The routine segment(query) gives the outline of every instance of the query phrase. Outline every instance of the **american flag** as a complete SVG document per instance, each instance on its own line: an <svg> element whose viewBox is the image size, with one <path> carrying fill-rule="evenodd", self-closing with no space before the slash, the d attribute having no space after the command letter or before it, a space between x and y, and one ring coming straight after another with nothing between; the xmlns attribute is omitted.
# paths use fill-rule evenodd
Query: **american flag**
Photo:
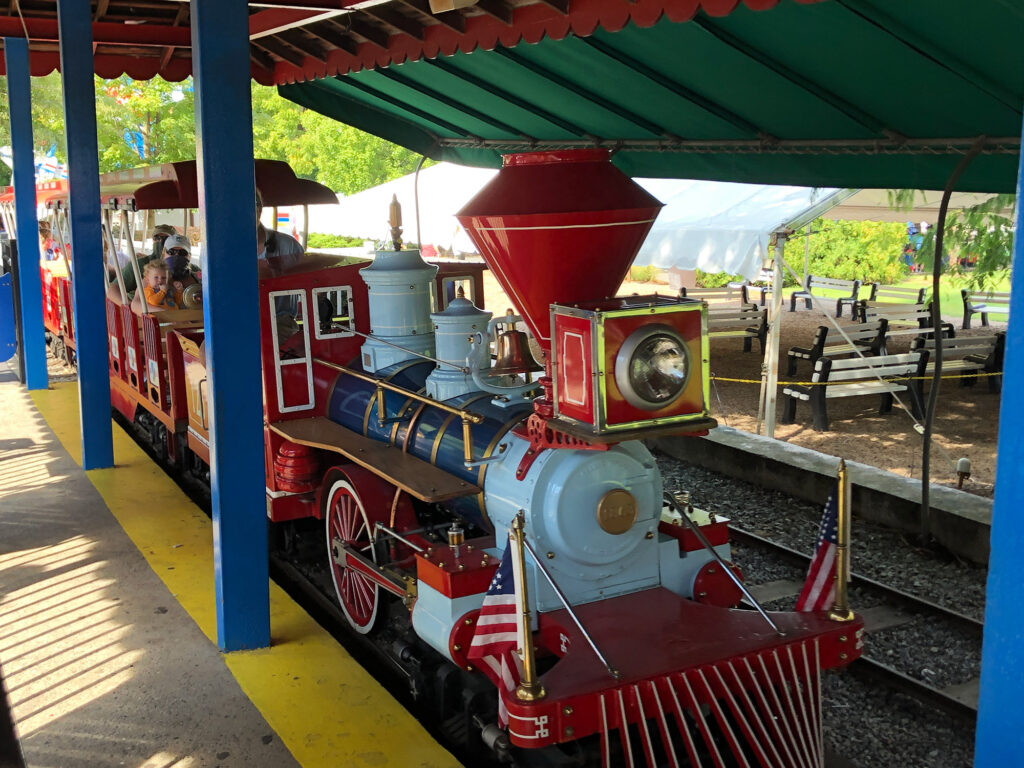
<svg viewBox="0 0 1024 768"><path fill-rule="evenodd" d="M839 481L827 500L821 522L816 552L810 565L806 581L796 604L796 611L818 611L829 610L835 602L836 566L836 559L838 543L838 500L840 492Z"/></svg>
<svg viewBox="0 0 1024 768"><path fill-rule="evenodd" d="M521 660L517 652L519 645L519 623L517 619L519 611L516 595L511 540L506 545L500 564L490 584L481 608L472 642L467 653L468 659L476 661L481 670L501 689L511 690L518 686L521 678ZM499 719L502 725L507 724L507 712L499 695Z"/></svg>

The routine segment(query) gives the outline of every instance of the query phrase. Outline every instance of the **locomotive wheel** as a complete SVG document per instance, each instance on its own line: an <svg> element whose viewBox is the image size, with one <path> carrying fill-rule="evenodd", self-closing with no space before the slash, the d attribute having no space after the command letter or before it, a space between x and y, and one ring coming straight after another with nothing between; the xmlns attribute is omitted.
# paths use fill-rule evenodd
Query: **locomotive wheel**
<svg viewBox="0 0 1024 768"><path fill-rule="evenodd" d="M367 634L373 629L382 597L378 586L368 576L344 565L344 548L348 548L377 563L378 554L373 544L374 523L392 524L400 532L415 527L416 517L408 498L403 494L395 509L393 522L391 518L395 487L365 469L352 466L329 471L325 480L322 496L328 559L336 596L349 623L359 634ZM391 557L402 556L406 547L392 548Z"/></svg>
<svg viewBox="0 0 1024 768"><path fill-rule="evenodd" d="M372 531L363 501L347 479L339 479L331 486L327 498L326 531L328 554L336 595L350 625L362 635L371 631L376 619L379 600L379 587L366 576L342 565L336 561L344 556L340 544L351 548L376 562L376 554L372 545Z"/></svg>

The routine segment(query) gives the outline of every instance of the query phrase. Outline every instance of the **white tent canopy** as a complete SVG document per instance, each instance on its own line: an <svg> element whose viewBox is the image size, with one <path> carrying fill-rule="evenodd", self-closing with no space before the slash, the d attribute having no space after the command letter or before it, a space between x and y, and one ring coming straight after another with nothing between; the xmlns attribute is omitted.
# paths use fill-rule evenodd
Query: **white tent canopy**
<svg viewBox="0 0 1024 768"><path fill-rule="evenodd" d="M415 214L415 174L410 174L349 196L339 196L339 206L325 205L310 207L309 232L344 235L381 241L390 239L389 208L393 195L402 204L404 237L407 242L420 242L464 252L474 252L475 248L453 215L467 202L496 174L496 170L475 168L448 163L440 163L421 170L419 176L419 236Z"/></svg>
<svg viewBox="0 0 1024 768"><path fill-rule="evenodd" d="M639 183L666 204L633 263L642 266L651 265L663 268L699 269L706 272L722 272L752 278L757 275L767 255L769 236L780 228L819 215L822 206L831 207L841 190L666 179L637 179Z"/></svg>
<svg viewBox="0 0 1024 768"><path fill-rule="evenodd" d="M769 236L781 227L799 227L818 217L896 221L932 221L940 192L924 192L916 195L914 211L891 211L886 190L845 190L670 179L636 179L640 184L665 204L634 264L737 274L753 279L767 254ZM465 253L476 250L454 216L498 171L441 163L423 169L419 175L419 235L415 215L415 173L338 200L339 206L312 206L309 231L384 240L389 239L388 207L395 194L403 207L404 239ZM957 195L953 207L975 204L985 195Z"/></svg>

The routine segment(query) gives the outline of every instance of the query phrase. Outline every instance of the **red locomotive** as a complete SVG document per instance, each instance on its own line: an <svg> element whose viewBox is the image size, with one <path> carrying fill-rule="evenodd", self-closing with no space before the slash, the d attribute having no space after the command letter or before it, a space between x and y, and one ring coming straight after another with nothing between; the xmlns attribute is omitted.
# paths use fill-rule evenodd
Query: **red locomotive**
<svg viewBox="0 0 1024 768"><path fill-rule="evenodd" d="M760 613L739 608L742 596L723 521L690 508L684 493L667 493L653 458L640 440L655 434L703 434L709 429L707 312L700 302L657 296L613 297L661 205L611 165L603 149L509 155L500 174L465 207L459 217L521 315L492 316L482 308L481 269L462 264L428 264L416 250L401 249L399 218L393 217L394 246L369 260L311 255L296 268L260 281L268 519L306 533L316 519L320 551L347 623L385 656L452 733L475 733L504 760L542 754L545 765L822 765L820 673L859 656L861 621L835 622L825 613ZM202 475L209 460L202 317L195 309L138 314L114 293L108 300L111 387L115 408L145 429L170 462ZM194 166L174 163L128 193L105 197L105 206L134 210L195 206ZM279 165L257 161L257 181L269 206L309 202L320 193ZM500 624L507 648L487 653L489 632ZM491 609L507 597L516 608L504 615Z"/></svg>

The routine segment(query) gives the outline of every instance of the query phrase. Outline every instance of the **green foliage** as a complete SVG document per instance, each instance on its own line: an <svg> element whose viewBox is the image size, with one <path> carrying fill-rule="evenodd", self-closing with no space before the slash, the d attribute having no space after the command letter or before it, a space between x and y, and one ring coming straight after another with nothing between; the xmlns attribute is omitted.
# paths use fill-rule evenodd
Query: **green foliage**
<svg viewBox="0 0 1024 768"><path fill-rule="evenodd" d="M908 272L902 256L902 249L907 237L904 224L863 221L835 221L818 218L808 226L798 231L787 241L785 255L787 265L785 285L798 284L792 273L802 276L805 242L808 248L808 273L838 279L860 279L865 282L879 282L885 284L898 284ZM806 240L803 235L812 232Z"/></svg>
<svg viewBox="0 0 1024 768"><path fill-rule="evenodd" d="M703 288L717 288L726 286L729 282L744 282L744 277L737 275L732 275L726 272L712 273L704 272L698 269L696 272L696 285Z"/></svg>
<svg viewBox="0 0 1024 768"><path fill-rule="evenodd" d="M308 246L310 249L325 248L335 248L358 247L363 246L364 238L320 233L310 233L308 237Z"/></svg>
<svg viewBox="0 0 1024 768"><path fill-rule="evenodd" d="M252 85L254 142L255 156L288 161L298 175L315 179L344 194L351 194L413 171L421 158L412 152L301 107L278 96L276 89ZM191 78L176 84L158 78L148 81L134 81L124 76L113 80L95 79L99 163L101 172L195 158L194 98ZM57 158L66 163L61 77L56 72L44 77L32 78L33 135L37 153L46 153L55 144ZM125 141L126 131L141 135L142 155ZM0 114L7 114L6 78L0 78ZM0 121L0 145L10 145L9 121ZM0 184L9 183L9 168L0 163Z"/></svg>
<svg viewBox="0 0 1024 768"><path fill-rule="evenodd" d="M653 266L631 266L629 273L629 279L634 282L649 282L654 281L659 274L659 270Z"/></svg>
<svg viewBox="0 0 1024 768"><path fill-rule="evenodd" d="M962 285L973 289L994 290L993 286L1009 278L1012 260L1016 195L1000 194L972 207L947 211L943 246L946 256L941 269L957 278ZM937 230L933 227L924 236L917 258L927 271L932 271ZM891 190L889 194L892 207L901 210L910 210L916 194L914 190Z"/></svg>
<svg viewBox="0 0 1024 768"><path fill-rule="evenodd" d="M348 195L414 171L420 157L408 150L304 108L279 96L276 89L260 86L254 83L252 87L254 142L256 156L287 161L299 175L315 179L335 191Z"/></svg>

